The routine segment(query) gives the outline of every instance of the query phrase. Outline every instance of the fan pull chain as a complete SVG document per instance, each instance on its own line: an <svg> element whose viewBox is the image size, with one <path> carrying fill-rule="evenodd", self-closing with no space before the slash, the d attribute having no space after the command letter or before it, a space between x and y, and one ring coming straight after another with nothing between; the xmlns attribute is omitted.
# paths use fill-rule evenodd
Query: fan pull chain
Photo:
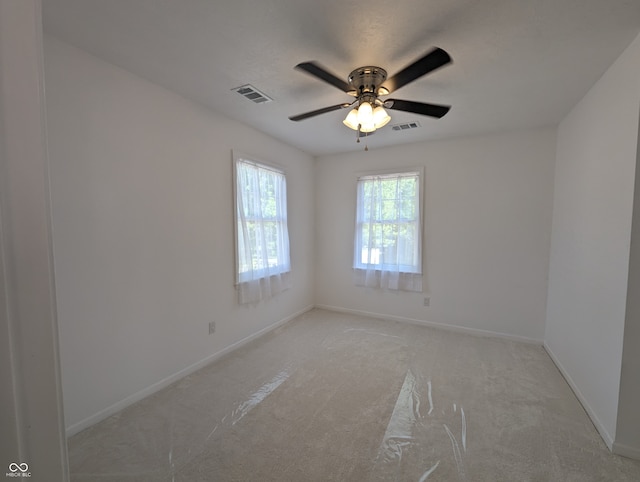
<svg viewBox="0 0 640 482"><path fill-rule="evenodd" d="M360 136L361 130L360 132L361 124L358 124L358 128L356 132L357 143L360 143ZM368 151L368 144L365 144L365 146L364 151ZM366 139L368 136L368 132L364 134Z"/></svg>

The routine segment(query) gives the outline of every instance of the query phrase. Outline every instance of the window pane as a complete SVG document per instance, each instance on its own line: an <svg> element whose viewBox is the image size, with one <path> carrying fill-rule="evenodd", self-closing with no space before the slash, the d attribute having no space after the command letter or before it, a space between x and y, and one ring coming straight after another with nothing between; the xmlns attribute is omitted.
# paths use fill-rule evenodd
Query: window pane
<svg viewBox="0 0 640 482"><path fill-rule="evenodd" d="M238 281L247 281L289 271L290 265L286 207L286 180L283 173L252 162L237 160L236 165L236 173L237 183L236 187L237 225Z"/></svg>
<svg viewBox="0 0 640 482"><path fill-rule="evenodd" d="M381 203L381 215L380 220L387 220L392 221L397 219L398 210L397 207L397 203L395 199L384 199Z"/></svg>
<svg viewBox="0 0 640 482"><path fill-rule="evenodd" d="M419 174L414 173L361 178L358 182L357 228L354 267L373 267L377 269L416 273L421 271L420 252L419 189Z"/></svg>

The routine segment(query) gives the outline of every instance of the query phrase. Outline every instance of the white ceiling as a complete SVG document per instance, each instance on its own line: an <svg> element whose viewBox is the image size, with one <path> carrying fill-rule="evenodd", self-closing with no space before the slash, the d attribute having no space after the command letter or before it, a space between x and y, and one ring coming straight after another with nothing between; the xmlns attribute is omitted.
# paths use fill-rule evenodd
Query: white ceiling
<svg viewBox="0 0 640 482"><path fill-rule="evenodd" d="M557 124L640 32L640 0L171 0L43 0L44 31L127 70L316 156L363 148L355 142L355 132L341 125L346 109L295 123L288 116L352 100L344 92L292 68L302 61L315 60L343 79L358 66L378 65L392 75L436 46L445 49L454 62L392 93L395 98L452 105L451 111L441 120L391 110L392 124L418 120L423 127L409 131L394 131L388 126L378 131L367 143L372 147ZM230 89L248 82L275 100L266 104L254 104Z"/></svg>

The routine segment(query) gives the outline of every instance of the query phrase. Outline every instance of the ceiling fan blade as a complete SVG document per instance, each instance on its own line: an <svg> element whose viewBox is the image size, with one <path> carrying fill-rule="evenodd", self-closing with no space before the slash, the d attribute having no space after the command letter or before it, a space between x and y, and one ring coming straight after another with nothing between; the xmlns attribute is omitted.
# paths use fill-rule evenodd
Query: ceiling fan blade
<svg viewBox="0 0 640 482"><path fill-rule="evenodd" d="M451 106L432 104L396 99L389 99L384 102L384 107L389 109L410 112L422 115L440 118L442 117L450 110Z"/></svg>
<svg viewBox="0 0 640 482"><path fill-rule="evenodd" d="M353 89L348 83L335 76L317 63L312 61L304 62L296 65L295 69L301 70L332 85L345 92L348 92Z"/></svg>
<svg viewBox="0 0 640 482"><path fill-rule="evenodd" d="M347 103L343 103L336 105L332 106L323 108L289 117L290 120L295 121L299 121L315 116L333 111L338 110L349 107L353 104Z"/></svg>
<svg viewBox="0 0 640 482"><path fill-rule="evenodd" d="M389 93L394 91L430 72L451 62L451 58L447 52L442 49L436 48L424 56L408 66L384 82L382 86Z"/></svg>

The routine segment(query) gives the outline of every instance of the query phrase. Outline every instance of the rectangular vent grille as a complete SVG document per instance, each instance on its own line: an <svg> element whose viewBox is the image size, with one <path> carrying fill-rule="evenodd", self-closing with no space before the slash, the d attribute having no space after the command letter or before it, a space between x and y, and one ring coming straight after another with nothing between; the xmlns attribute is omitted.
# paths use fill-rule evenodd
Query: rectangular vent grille
<svg viewBox="0 0 640 482"><path fill-rule="evenodd" d="M420 127L420 126L419 122L415 121L407 123L397 124L391 126L394 131L398 131L412 129Z"/></svg>
<svg viewBox="0 0 640 482"><path fill-rule="evenodd" d="M270 102L273 100L265 94L261 92L250 84L246 84L232 89L230 89L240 94L253 102L258 104L263 103Z"/></svg>

